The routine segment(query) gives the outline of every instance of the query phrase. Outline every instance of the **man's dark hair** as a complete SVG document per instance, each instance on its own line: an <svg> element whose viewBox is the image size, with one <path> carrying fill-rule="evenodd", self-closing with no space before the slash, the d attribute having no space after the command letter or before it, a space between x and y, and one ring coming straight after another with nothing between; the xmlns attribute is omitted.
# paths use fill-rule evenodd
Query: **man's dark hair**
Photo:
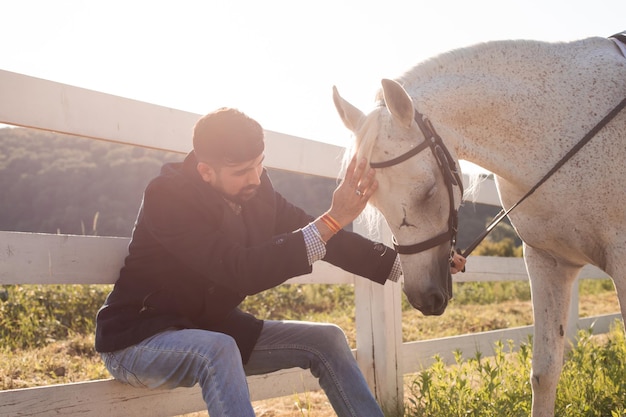
<svg viewBox="0 0 626 417"><path fill-rule="evenodd" d="M193 133L193 143L194 151L198 160L211 163L217 163L234 164L249 161L259 156L264 151L264 133L260 124L239 110L231 108L220 108L202 117L195 125Z"/></svg>

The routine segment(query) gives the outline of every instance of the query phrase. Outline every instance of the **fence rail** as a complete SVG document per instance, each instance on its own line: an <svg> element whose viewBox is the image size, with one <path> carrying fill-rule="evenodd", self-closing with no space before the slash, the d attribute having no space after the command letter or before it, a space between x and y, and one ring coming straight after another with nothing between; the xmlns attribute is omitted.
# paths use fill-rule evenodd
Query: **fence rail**
<svg viewBox="0 0 626 417"><path fill-rule="evenodd" d="M186 153L191 147L191 130L199 115L0 70L0 123L60 132L87 138ZM328 264L317 262L312 274L292 279L287 283L355 284L357 338L354 354L372 389L385 409L392 411L402 409L404 374L417 371L430 364L435 352L451 363L453 350L490 352L496 340L512 339L517 345L533 332L531 326L430 340L402 343L400 285L391 283L381 286L355 276ZM0 231L0 284L113 284L127 252L128 238L39 234ZM105 380L0 391L0 417L65 415L82 416L139 415L171 416L205 409L198 389L178 389L171 391L152 391L129 388L111 380ZM334 178L339 171L343 148L266 130L267 167ZM266 399L320 388L309 372L292 369L272 374L248 378L252 400ZM468 273L456 275L459 282L482 281L527 280L526 270L521 259L483 257L472 256L468 261ZM588 328L593 321L595 333L607 332L610 324L619 314L600 316L579 320L577 290L574 295L568 330L571 335L577 326ZM476 200L481 203L500 205L493 182L485 181ZM594 267L585 267L582 278L604 278L605 274ZM381 239L389 239L389 231L381 226ZM366 234L363 225L355 223L355 231Z"/></svg>

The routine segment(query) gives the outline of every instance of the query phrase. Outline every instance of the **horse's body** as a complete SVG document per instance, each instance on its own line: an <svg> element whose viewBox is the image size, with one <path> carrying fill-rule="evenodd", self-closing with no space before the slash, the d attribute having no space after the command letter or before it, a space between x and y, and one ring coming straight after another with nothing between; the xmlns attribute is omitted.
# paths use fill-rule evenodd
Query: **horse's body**
<svg viewBox="0 0 626 417"><path fill-rule="evenodd" d="M487 43L447 53L416 66L395 81L384 80L379 107L366 116L335 93L335 103L344 123L356 134L358 150L373 162L390 160L425 140L413 119L415 109L428 117L453 157L468 160L494 173L503 208L509 208L534 185L592 128L626 96L626 59L609 39L591 38L569 43L545 43L530 41L507 41ZM534 193L508 216L524 243L524 256L531 283L535 325L532 379L534 416L553 416L557 382L561 371L572 284L583 266L589 263L598 266L613 278L620 302L622 317L626 316L626 120L626 109L618 114L587 144ZM394 166L378 169L379 189L370 201L384 216L399 244L410 244L426 240L446 229L449 200L442 174L432 153L426 151ZM426 314L442 314L450 295L448 258L451 244L444 243L420 253L401 256L404 274L404 290L411 304ZM455 190L454 204L460 205L460 194Z"/></svg>

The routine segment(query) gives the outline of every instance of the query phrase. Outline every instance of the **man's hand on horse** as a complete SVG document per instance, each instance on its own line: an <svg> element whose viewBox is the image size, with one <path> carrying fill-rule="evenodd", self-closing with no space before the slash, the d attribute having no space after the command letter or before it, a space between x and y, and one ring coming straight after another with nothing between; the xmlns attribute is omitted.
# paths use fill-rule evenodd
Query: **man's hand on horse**
<svg viewBox="0 0 626 417"><path fill-rule="evenodd" d="M465 268L466 260L466 258L455 252L452 256L451 263L450 261L451 266L450 270L452 274L455 274L459 272L464 272Z"/></svg>

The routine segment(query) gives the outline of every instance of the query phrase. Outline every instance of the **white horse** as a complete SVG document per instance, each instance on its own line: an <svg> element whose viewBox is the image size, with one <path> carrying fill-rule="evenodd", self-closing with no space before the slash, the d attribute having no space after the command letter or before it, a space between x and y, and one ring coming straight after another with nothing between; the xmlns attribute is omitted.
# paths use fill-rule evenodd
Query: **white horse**
<svg viewBox="0 0 626 417"><path fill-rule="evenodd" d="M412 305L427 315L443 313L451 294L449 259L457 210L461 202L461 187L455 185L454 170L459 158L470 161L494 173L502 205L507 209L523 196L590 130L626 96L626 60L612 41L605 38L590 38L569 43L547 43L531 41L503 41L486 43L446 53L415 66L395 81L383 80L376 108L366 115L343 99L335 88L333 98L342 121L355 134L357 152L368 158L373 166L378 166L377 177L380 187L370 201L384 216L401 250L400 257L404 273L404 291ZM614 280L620 302L622 317L626 315L626 115L626 110L619 113L553 175L508 216L524 243L524 257L531 284L535 325L534 358L532 366L533 416L553 416L557 383L562 368L565 332L573 283L583 265L592 264L607 272ZM422 113L444 142L432 145L427 121L424 134L416 122Z"/></svg>

